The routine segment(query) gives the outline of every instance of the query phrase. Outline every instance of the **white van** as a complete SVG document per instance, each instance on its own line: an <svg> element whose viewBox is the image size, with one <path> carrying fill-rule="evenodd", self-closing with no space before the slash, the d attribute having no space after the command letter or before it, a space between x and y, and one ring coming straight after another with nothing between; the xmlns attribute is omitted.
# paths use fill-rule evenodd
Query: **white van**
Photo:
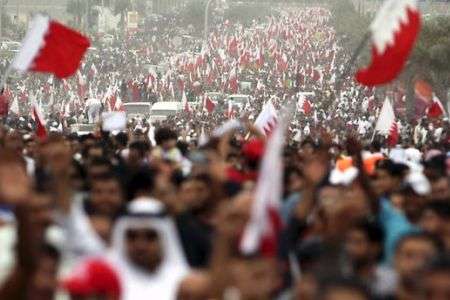
<svg viewBox="0 0 450 300"><path fill-rule="evenodd" d="M123 104L126 113L127 119L136 118L136 117L143 118L147 118L150 116L151 112L152 104L149 102L129 102Z"/></svg>
<svg viewBox="0 0 450 300"><path fill-rule="evenodd" d="M250 103L250 96L248 95L236 94L232 94L234 95L229 95L227 98L227 104L230 100L232 104L238 107L240 108L238 109L243 109L247 103Z"/></svg>
<svg viewBox="0 0 450 300"><path fill-rule="evenodd" d="M151 109L150 117L150 121L162 121L166 120L169 116L173 116L182 111L183 107L182 102L178 102L172 101L174 102L158 102L154 103Z"/></svg>

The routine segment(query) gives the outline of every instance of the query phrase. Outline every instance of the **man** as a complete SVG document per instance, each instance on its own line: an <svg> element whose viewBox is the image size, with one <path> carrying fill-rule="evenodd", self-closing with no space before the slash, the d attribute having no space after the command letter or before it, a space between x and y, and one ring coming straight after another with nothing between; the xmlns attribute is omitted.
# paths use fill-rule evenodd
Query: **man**
<svg viewBox="0 0 450 300"><path fill-rule="evenodd" d="M347 232L344 244L346 257L350 265L351 273L366 282L371 288L374 294L378 296L386 296L391 295L394 291L395 287L394 283L395 275L389 268L379 265L378 262L382 255L382 244L384 235L381 228L375 223L370 222L366 220L362 220L353 224Z"/></svg>
<svg viewBox="0 0 450 300"><path fill-rule="evenodd" d="M135 200L128 206L127 215L119 218L114 228L112 246L108 253L101 258L89 260L80 266L85 272L87 277L92 277L89 273L90 268L84 266L95 263L101 271L97 274L103 274L96 277L96 280L104 282L104 286L117 286L114 282L115 278L119 279L121 299L125 300L154 299L176 299L179 284L188 273L188 269L176 231L175 226L171 218L166 215L164 205L156 201L149 199L145 200ZM85 296L95 296L100 291L94 290L89 291ZM74 294L74 291L69 289L69 293ZM74 279L76 277L78 272L74 272Z"/></svg>
<svg viewBox="0 0 450 300"><path fill-rule="evenodd" d="M397 190L400 186L407 170L406 165L395 163L390 160L385 160L378 166L375 172L375 177L373 181L373 187L376 193L380 196L379 203L379 211L378 218L385 235L384 246L384 254L386 262L390 262L395 248L396 241L403 235L418 230L408 219L404 212L394 207L391 197L393 192Z"/></svg>
<svg viewBox="0 0 450 300"><path fill-rule="evenodd" d="M447 255L436 259L429 265L424 273L422 282L423 288L423 295L426 299L441 300L450 299L450 257Z"/></svg>
<svg viewBox="0 0 450 300"><path fill-rule="evenodd" d="M62 209L61 223L67 234L70 238L67 239L66 248L67 253L76 262L79 258L102 253L106 250L110 242L112 224L124 203L124 197L119 179L113 173L105 173L91 179L91 191L88 199L84 199L76 196L66 210Z"/></svg>
<svg viewBox="0 0 450 300"><path fill-rule="evenodd" d="M410 233L399 240L396 247L394 259L394 264L395 270L398 276L398 282L396 296L399 299L415 299L419 291L419 279L427 264L431 262L433 258L439 255L442 249L440 241L429 235L424 233Z"/></svg>

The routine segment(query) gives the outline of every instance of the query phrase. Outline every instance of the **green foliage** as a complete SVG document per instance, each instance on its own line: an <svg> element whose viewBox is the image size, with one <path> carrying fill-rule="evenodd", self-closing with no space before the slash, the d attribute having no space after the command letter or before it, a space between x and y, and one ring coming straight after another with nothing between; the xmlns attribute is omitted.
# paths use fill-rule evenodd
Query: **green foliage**
<svg viewBox="0 0 450 300"><path fill-rule="evenodd" d="M419 38L409 61L406 73L411 78L419 78L424 79L431 83L437 96L445 103L448 101L448 91L450 87L450 38L449 34L450 30L450 18L441 16L429 19L424 22Z"/></svg>
<svg viewBox="0 0 450 300"><path fill-rule="evenodd" d="M344 47L353 51L360 43L367 31L370 23L370 17L368 16L359 14L356 10L353 4L348 0L330 0L332 14L333 16L332 20L332 24L335 29L337 34L341 39L342 43Z"/></svg>
<svg viewBox="0 0 450 300"><path fill-rule="evenodd" d="M450 34L449 36L450 28L450 18L446 17L438 17L426 21L423 25L421 33L411 59L411 63L414 64L417 69L424 72L431 71L446 72L450 72Z"/></svg>

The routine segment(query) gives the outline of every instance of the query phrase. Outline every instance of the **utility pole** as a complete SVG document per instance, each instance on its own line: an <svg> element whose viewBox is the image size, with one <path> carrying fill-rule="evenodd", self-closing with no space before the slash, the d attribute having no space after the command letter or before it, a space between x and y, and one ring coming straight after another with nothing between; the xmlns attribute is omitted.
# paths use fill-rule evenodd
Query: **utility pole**
<svg viewBox="0 0 450 300"><path fill-rule="evenodd" d="M3 35L3 29L2 25L3 21L2 15L3 17L4 7L4 0L0 0L0 37L4 36Z"/></svg>

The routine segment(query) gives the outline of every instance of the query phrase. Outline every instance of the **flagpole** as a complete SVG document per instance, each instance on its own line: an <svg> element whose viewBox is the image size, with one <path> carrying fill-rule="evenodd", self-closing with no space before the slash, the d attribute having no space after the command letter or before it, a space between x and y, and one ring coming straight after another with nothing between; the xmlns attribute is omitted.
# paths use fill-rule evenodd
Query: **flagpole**
<svg viewBox="0 0 450 300"><path fill-rule="evenodd" d="M4 95L2 94L4 93L7 81L7 79L9 76L12 70L11 64L6 70L0 84L0 95Z"/></svg>
<svg viewBox="0 0 450 300"><path fill-rule="evenodd" d="M351 57L347 63L346 62L346 67L343 72L338 79L336 88L337 94L338 95L340 95L340 91L342 87L342 83L345 78L347 77L356 61L358 57L364 48L364 47L370 38L370 32L366 32L360 43L353 53Z"/></svg>

